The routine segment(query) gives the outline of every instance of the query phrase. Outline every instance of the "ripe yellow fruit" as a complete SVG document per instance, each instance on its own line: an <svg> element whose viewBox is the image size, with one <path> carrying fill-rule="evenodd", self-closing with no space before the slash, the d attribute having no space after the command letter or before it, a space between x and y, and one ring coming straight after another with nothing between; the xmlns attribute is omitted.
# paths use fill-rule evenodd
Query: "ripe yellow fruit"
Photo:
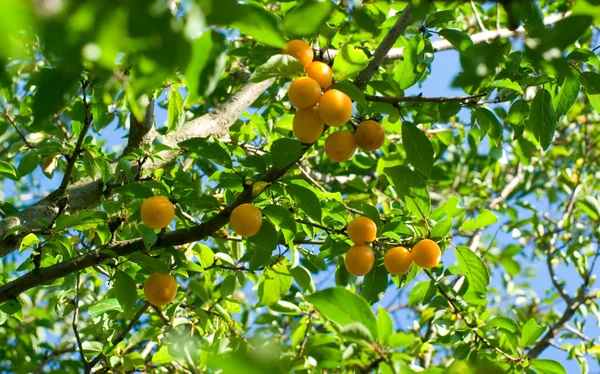
<svg viewBox="0 0 600 374"><path fill-rule="evenodd" d="M384 265L386 269L390 274L395 275L402 275L408 273L411 267L413 260L413 256L411 252L407 249L400 246L389 249L386 253L384 257Z"/></svg>
<svg viewBox="0 0 600 374"><path fill-rule="evenodd" d="M260 210L251 204L246 203L240 205L233 210L230 216L230 227L239 235L245 237L250 237L255 235L259 232L262 225L262 215Z"/></svg>
<svg viewBox="0 0 600 374"><path fill-rule="evenodd" d="M314 57L314 53L312 49L308 44L301 40L292 40L287 43L282 52L284 54L292 56L298 59L306 69L310 65Z"/></svg>
<svg viewBox="0 0 600 374"><path fill-rule="evenodd" d="M302 109L298 110L295 115L293 121L293 130L294 134L299 141L310 144L315 142L321 135L324 129L324 123L320 117L317 108L313 107L314 108Z"/></svg>
<svg viewBox="0 0 600 374"><path fill-rule="evenodd" d="M334 127L341 126L348 122L352 115L353 108L351 99L344 93L336 89L331 89L325 92L319 103L319 112L321 117L327 125Z"/></svg>
<svg viewBox="0 0 600 374"><path fill-rule="evenodd" d="M161 273L155 272L147 278L144 284L144 294L149 303L155 306L163 306L170 303L175 297L177 290L177 283L175 278L171 275L166 275Z"/></svg>
<svg viewBox="0 0 600 374"><path fill-rule="evenodd" d="M369 120L361 123L358 127L355 133L355 139L358 147L366 151L374 151L378 149L383 145L385 138L385 131L383 127L376 121Z"/></svg>
<svg viewBox="0 0 600 374"><path fill-rule="evenodd" d="M374 264L375 259L373 251L369 246L363 244L359 244L351 247L346 254L345 261L345 266L349 273L356 276L362 276L368 273L372 268Z"/></svg>
<svg viewBox="0 0 600 374"><path fill-rule="evenodd" d="M167 199L161 196L153 196L144 201L141 207L140 213L142 221L146 226L152 229L161 229L166 227L171 223L175 216L175 209L173 204Z"/></svg>
<svg viewBox="0 0 600 374"><path fill-rule="evenodd" d="M318 104L321 98L322 91L320 85L314 80L308 77L299 77L293 81L289 88L288 93L289 100L296 108L303 109L311 108Z"/></svg>
<svg viewBox="0 0 600 374"><path fill-rule="evenodd" d="M330 67L326 64L322 62L317 61L313 61L306 69L308 76L318 82L323 89L326 89L331 86L333 78L332 75L332 71Z"/></svg>
<svg viewBox="0 0 600 374"><path fill-rule="evenodd" d="M429 239L424 239L419 242L413 247L412 252L413 257L416 264L422 268L428 269L436 267L439 263L441 258L441 251L439 245L435 242Z"/></svg>
<svg viewBox="0 0 600 374"><path fill-rule="evenodd" d="M354 137L350 132L344 131L337 131L329 135L325 143L325 152L330 159L335 162L342 162L346 161L350 159L354 153L356 149L356 143Z"/></svg>
<svg viewBox="0 0 600 374"><path fill-rule="evenodd" d="M376 224L370 219L366 217L357 217L348 224L347 231L348 236L351 241L356 244L363 244L367 242L371 242L376 239L377 229Z"/></svg>

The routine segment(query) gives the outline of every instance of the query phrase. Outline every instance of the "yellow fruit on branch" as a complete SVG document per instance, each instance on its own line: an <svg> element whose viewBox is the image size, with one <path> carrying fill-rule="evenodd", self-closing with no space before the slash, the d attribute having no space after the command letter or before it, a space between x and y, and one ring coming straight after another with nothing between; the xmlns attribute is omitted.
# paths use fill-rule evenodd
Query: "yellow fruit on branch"
<svg viewBox="0 0 600 374"><path fill-rule="evenodd" d="M298 59L306 69L310 65L314 57L314 53L311 47L305 42L301 40L292 40L287 43L282 52L284 54L292 56Z"/></svg>
<svg viewBox="0 0 600 374"><path fill-rule="evenodd" d="M348 236L351 241L356 244L362 244L372 242L376 239L377 227L374 222L370 219L366 217L357 217L348 224L347 231Z"/></svg>
<svg viewBox="0 0 600 374"><path fill-rule="evenodd" d="M288 90L288 97L293 106L299 109L305 109L314 107L320 102L322 91L320 85L314 80L308 77L299 77L293 81Z"/></svg>
<svg viewBox="0 0 600 374"><path fill-rule="evenodd" d="M240 205L233 210L230 216L230 226L234 232L243 237L250 237L256 235L260 230L263 218L260 210L251 204L246 203Z"/></svg>
<svg viewBox="0 0 600 374"><path fill-rule="evenodd" d="M306 69L308 76L318 82L320 86L324 89L326 89L330 87L332 83L333 79L332 72L331 68L326 64L322 62L317 61L313 61Z"/></svg>
<svg viewBox="0 0 600 374"><path fill-rule="evenodd" d="M140 214L143 223L150 228L155 229L161 229L166 227L171 223L175 216L175 210L174 206L167 198L160 196L154 196L145 200L141 207Z"/></svg>
<svg viewBox="0 0 600 374"><path fill-rule="evenodd" d="M337 162L343 162L349 160L353 155L356 149L356 145L354 137L352 133L345 131L336 131L328 136L325 145L325 153L332 161Z"/></svg>
<svg viewBox="0 0 600 374"><path fill-rule="evenodd" d="M422 268L426 269L430 269L435 267L439 264L441 257L441 251L439 245L435 242L429 239L423 239L416 244L412 249L412 253L415 263Z"/></svg>
<svg viewBox="0 0 600 374"><path fill-rule="evenodd" d="M413 262L413 256L411 252L404 247L399 246L389 249L386 253L384 257L384 265L387 271L392 275L402 275L408 273L410 269Z"/></svg>
<svg viewBox="0 0 600 374"><path fill-rule="evenodd" d="M358 127L355 133L355 138L357 146L362 149L366 151L374 151L380 148L383 144L385 140L385 131L382 125L375 121L369 120L361 123Z"/></svg>
<svg viewBox="0 0 600 374"><path fill-rule="evenodd" d="M156 272L149 276L144 283L144 294L149 303L155 306L163 306L170 303L175 298L177 290L177 283L175 278L171 275L167 275Z"/></svg>
<svg viewBox="0 0 600 374"><path fill-rule="evenodd" d="M324 128L324 123L320 117L317 108L313 107L314 108L301 109L296 112L293 121L293 130L294 134L298 140L304 143L311 144L315 142L322 135Z"/></svg>
<svg viewBox="0 0 600 374"><path fill-rule="evenodd" d="M362 276L368 273L372 268L374 264L375 258L373 251L369 246L363 244L359 244L351 247L346 254L345 261L345 266L349 273L356 276Z"/></svg>
<svg viewBox="0 0 600 374"><path fill-rule="evenodd" d="M324 93L319 103L319 112L321 117L327 125L334 127L341 126L347 123L352 116L353 107L350 97L343 92L336 89L330 89Z"/></svg>

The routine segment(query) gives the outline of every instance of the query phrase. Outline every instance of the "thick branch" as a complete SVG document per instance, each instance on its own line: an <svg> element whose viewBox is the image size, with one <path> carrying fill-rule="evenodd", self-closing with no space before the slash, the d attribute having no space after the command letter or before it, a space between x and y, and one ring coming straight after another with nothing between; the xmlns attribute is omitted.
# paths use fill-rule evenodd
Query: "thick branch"
<svg viewBox="0 0 600 374"><path fill-rule="evenodd" d="M173 147L177 147L178 143L184 140L197 137L207 137L224 133L233 124L240 114L258 98L275 80L271 79L257 84L248 83L213 111L199 118L189 122L178 132L165 137L165 143ZM44 230L49 229L41 224L39 220L53 223L60 212L60 195L56 190L40 201L14 215L0 221L0 257L7 255L18 247L23 237L37 230ZM99 205L105 186L102 180L87 177L69 186L66 191L68 198L68 205L65 211L68 215L86 209L92 209ZM179 151L160 152L156 162L144 164L144 169L151 170L162 167L170 163L179 156ZM21 226L17 233L13 233L5 238L6 233L17 226ZM132 174L138 174L137 167L133 167ZM117 164L112 164L113 171Z"/></svg>
<svg viewBox="0 0 600 374"><path fill-rule="evenodd" d="M156 131L154 131L154 111L155 99L152 98L146 108L144 119L141 123L137 119L132 113L130 116L130 127L127 146L125 148L122 154L123 156L143 147L144 145L151 144L156 135Z"/></svg>
<svg viewBox="0 0 600 374"><path fill-rule="evenodd" d="M364 95L367 101L387 103L393 104L405 102L433 102L437 103L454 102L458 102L464 105L474 105L478 103L480 98L487 95L486 93L483 93L471 96L449 97L434 97L412 96L388 97L368 95Z"/></svg>
<svg viewBox="0 0 600 374"><path fill-rule="evenodd" d="M505 28L503 29L491 30L474 34L470 36L474 44L478 44L497 39L503 39L525 35L525 30L522 26L513 31ZM435 52L453 49L455 47L446 40L440 40L432 41L432 47ZM391 48L384 59L388 60L395 60L403 58L403 48ZM549 25L553 24L568 16L569 13L559 13L550 15L544 19L544 24ZM332 61L338 53L338 50L332 49L322 51L321 54L326 61Z"/></svg>
<svg viewBox="0 0 600 374"><path fill-rule="evenodd" d="M386 35L375 51L371 60L366 68L360 72L355 81L355 85L361 90L364 90L372 77L381 65L394 44L410 23L412 12L412 5L409 3L404 9L400 17Z"/></svg>

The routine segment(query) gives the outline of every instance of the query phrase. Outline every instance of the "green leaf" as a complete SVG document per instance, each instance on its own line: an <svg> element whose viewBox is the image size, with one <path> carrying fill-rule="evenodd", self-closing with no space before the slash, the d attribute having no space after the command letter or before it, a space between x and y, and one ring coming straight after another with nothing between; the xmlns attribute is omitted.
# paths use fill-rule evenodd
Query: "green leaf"
<svg viewBox="0 0 600 374"><path fill-rule="evenodd" d="M233 22L233 26L237 28L242 32L251 36L259 42L269 46L283 48L285 44L285 41L280 30L278 20L272 13L261 7L247 4L239 4L240 13L240 17ZM217 7L221 7L220 3ZM230 11L228 8L226 11Z"/></svg>
<svg viewBox="0 0 600 374"><path fill-rule="evenodd" d="M293 78L301 75L304 71L304 67L300 61L294 57L287 55L278 54L270 57L268 61L256 69L252 74L249 81L256 83L272 78L284 77L289 78Z"/></svg>
<svg viewBox="0 0 600 374"><path fill-rule="evenodd" d="M591 104L595 111L600 112L600 74L592 72L584 72L583 75L583 83L586 94Z"/></svg>
<svg viewBox="0 0 600 374"><path fill-rule="evenodd" d="M116 298L110 298L108 299L104 299L96 303L87 310L92 319L111 311L115 311L122 312L123 310L119 302Z"/></svg>
<svg viewBox="0 0 600 374"><path fill-rule="evenodd" d="M431 203L427 187L421 177L415 172L404 166L395 166L395 167L384 168L384 173L387 177L395 191L406 204L407 208L417 216L422 217L427 217L431 209Z"/></svg>
<svg viewBox="0 0 600 374"><path fill-rule="evenodd" d="M457 246L455 250L456 257L461 271L465 274L469 283L469 290L473 291L483 298L487 298L487 287L490 281L490 277L488 269L483 260L474 252L467 247L463 246Z"/></svg>
<svg viewBox="0 0 600 374"><path fill-rule="evenodd" d="M94 210L83 210L71 215L62 214L57 219L53 232L59 232L67 228L78 230L84 230L97 227L98 225L107 222L107 216L106 212Z"/></svg>
<svg viewBox="0 0 600 374"><path fill-rule="evenodd" d="M188 106L196 103L204 91L204 87L201 86L201 80L202 74L209 60L213 46L212 32L208 31L192 42L192 54L190 60L193 63L189 63L186 69L184 80L186 84L188 94L186 98L185 105Z"/></svg>
<svg viewBox="0 0 600 374"><path fill-rule="evenodd" d="M274 224L280 228L296 232L296 223L293 215L289 210L282 206L273 204L261 208L262 212L269 217L269 218Z"/></svg>
<svg viewBox="0 0 600 374"><path fill-rule="evenodd" d="M183 98L179 92L174 88L176 87L171 87L168 96L168 114L167 125L168 129L167 132L177 131L183 123L184 118L183 115Z"/></svg>
<svg viewBox="0 0 600 374"><path fill-rule="evenodd" d="M461 226L460 231L470 231L474 230L491 225L497 222L499 218L495 214L485 208L476 218L472 218L465 221L463 223Z"/></svg>
<svg viewBox="0 0 600 374"><path fill-rule="evenodd" d="M277 140L272 144L271 149L271 156L274 167L278 169L282 169L286 166L296 161L302 154L302 147L299 141L295 139L286 138L282 138Z"/></svg>
<svg viewBox="0 0 600 374"><path fill-rule="evenodd" d="M417 69L419 64L418 57L418 48L420 43L422 43L423 39L421 35L416 35L410 39L407 45L403 49L403 60L399 61L394 72L394 81L398 82L402 90L405 90L419 81L426 71L424 68L420 73Z"/></svg>
<svg viewBox="0 0 600 374"><path fill-rule="evenodd" d="M361 288L360 294L371 304L373 304L381 299L387 290L388 282L388 273L383 264L383 261L379 261L379 264L376 264L365 276Z"/></svg>
<svg viewBox="0 0 600 374"><path fill-rule="evenodd" d="M496 146L499 144L502 139L502 126L496 116L489 109L485 108L479 108L474 111L475 117L483 131L489 134L490 138Z"/></svg>
<svg viewBox="0 0 600 374"><path fill-rule="evenodd" d="M408 304L410 308L411 307L415 306L421 303L424 299L429 289L431 281L424 281L419 283L410 291Z"/></svg>
<svg viewBox="0 0 600 374"><path fill-rule="evenodd" d="M443 29L438 32L440 36L444 38L461 53L462 53L471 48L474 44L470 36L463 32L455 29Z"/></svg>
<svg viewBox="0 0 600 374"><path fill-rule="evenodd" d="M34 152L29 152L24 155L19 164L18 169L18 175L21 177L25 176L33 172L37 167L39 163L40 158L38 154Z"/></svg>
<svg viewBox="0 0 600 374"><path fill-rule="evenodd" d="M580 90L580 86L579 77L572 73L566 76L557 94L553 100L553 106L554 106L556 115L559 119L566 115L569 110L575 102L577 98L578 94Z"/></svg>
<svg viewBox="0 0 600 374"><path fill-rule="evenodd" d="M532 345L539 339L546 329L546 326L542 325L538 325L535 319L531 318L522 328L521 341L522 345L525 347Z"/></svg>
<svg viewBox="0 0 600 374"><path fill-rule="evenodd" d="M20 244L19 251L21 252L26 249L31 248L36 244L40 242L40 241L36 234L32 233L28 233L22 240Z"/></svg>
<svg viewBox="0 0 600 374"><path fill-rule="evenodd" d="M530 362L530 367L534 369L538 374L568 374L562 364L556 361L547 359L532 359Z"/></svg>
<svg viewBox="0 0 600 374"><path fill-rule="evenodd" d="M393 323L391 318L389 314L386 309L380 306L378 311L377 318L378 340L385 344L387 343L394 332Z"/></svg>
<svg viewBox="0 0 600 374"><path fill-rule="evenodd" d="M518 99L511 106L507 115L506 119L509 123L517 125L523 123L524 119L528 117L530 112L529 110L529 106L528 102L522 99Z"/></svg>
<svg viewBox="0 0 600 374"><path fill-rule="evenodd" d="M367 66L369 59L364 51L350 44L347 44L340 48L338 53L335 58L332 70L333 70L333 75L336 79L336 81L342 81L354 78L362 70Z"/></svg>
<svg viewBox="0 0 600 374"><path fill-rule="evenodd" d="M306 297L307 301L313 304L320 314L330 320L335 322L343 327L354 322L358 322L364 325L368 330L372 336L377 336L377 324L376 319L366 300L350 291L342 287L335 287L322 290Z"/></svg>
<svg viewBox="0 0 600 374"><path fill-rule="evenodd" d="M359 104L364 105L365 101L365 97L363 92L355 85L347 81L343 81L341 82L337 82L330 88L337 89L345 93L355 102Z"/></svg>
<svg viewBox="0 0 600 374"><path fill-rule="evenodd" d="M321 202L315 193L311 190L305 187L293 184L290 184L285 188L292 197L296 203L299 208L308 216L312 219L320 223L322 218L322 213Z"/></svg>
<svg viewBox="0 0 600 374"><path fill-rule="evenodd" d="M218 140L211 138L208 139L194 138L179 143L179 145L193 152L198 158L205 158L224 166L230 168L233 166L231 156L226 146Z"/></svg>
<svg viewBox="0 0 600 374"><path fill-rule="evenodd" d="M508 3L508 7L510 10L510 14L519 20L523 21L525 29L528 35L533 35L540 34L545 28L543 21L544 17L542 12L536 0L522 0L520 1L512 1Z"/></svg>
<svg viewBox="0 0 600 374"><path fill-rule="evenodd" d="M545 151L549 147L553 139L556 128L557 122L558 121L553 107L550 93L545 89L541 89L536 94L531 105L531 112L528 123L531 131L542 147Z"/></svg>
<svg viewBox="0 0 600 374"><path fill-rule="evenodd" d="M132 277L128 274L124 272L119 271L115 273L114 280L114 286L116 293L117 299L125 312L132 311L136 303L137 299L137 290L135 282Z"/></svg>
<svg viewBox="0 0 600 374"><path fill-rule="evenodd" d="M302 313L302 310L296 305L290 302L284 301L285 300L280 300L275 303L270 305L269 304L269 308L274 311L277 312L287 315L298 315Z"/></svg>
<svg viewBox="0 0 600 374"><path fill-rule="evenodd" d="M373 343L374 339L373 335L365 325L359 322L351 322L350 324L344 325L340 331L340 335L345 338L354 341L365 341L368 343Z"/></svg>
<svg viewBox="0 0 600 374"><path fill-rule="evenodd" d="M19 180L18 176L17 171L12 165L6 162L2 161L0 161L0 175L7 177L13 180Z"/></svg>
<svg viewBox="0 0 600 374"><path fill-rule="evenodd" d="M259 300L258 305L263 305L268 306L273 304L280 300L287 293L291 286L292 282L292 277L287 265L283 263L278 263L266 269L262 272L259 282L258 292Z"/></svg>
<svg viewBox="0 0 600 374"><path fill-rule="evenodd" d="M272 223L268 220L263 219L261 227L258 233L253 236L248 238L248 243L251 243L260 249L261 251L265 251L270 253L276 248L279 241L278 238L278 233Z"/></svg>
<svg viewBox="0 0 600 374"><path fill-rule="evenodd" d="M426 28L433 28L445 23L456 20L456 17L453 10L441 10L443 11L438 11L428 16L427 17L424 23Z"/></svg>
<svg viewBox="0 0 600 374"><path fill-rule="evenodd" d="M68 68L45 68L39 71L32 79L37 87L33 97L32 109L34 118L34 124L36 125L47 119L51 115L59 112L65 104L66 100L67 92L73 88L77 81L79 74L78 69Z"/></svg>
<svg viewBox="0 0 600 374"><path fill-rule="evenodd" d="M439 221L432 227L430 235L432 239L434 238L445 239L449 234L452 228L453 221L453 217L448 217Z"/></svg>
<svg viewBox="0 0 600 374"><path fill-rule="evenodd" d="M427 176L430 176L432 167L434 162L434 151L430 140L419 128L412 123L408 122L402 122L402 140L407 156L408 161L414 166L416 170Z"/></svg>
<svg viewBox="0 0 600 374"><path fill-rule="evenodd" d="M297 266L289 270L294 280L302 290L304 292L309 294L315 292L316 287L314 282L309 271L305 267L301 266Z"/></svg>
<svg viewBox="0 0 600 374"><path fill-rule="evenodd" d="M334 3L327 1L321 1L309 0L298 5L285 14L283 21L284 27L287 34L301 36L311 36L316 34L321 26L326 22L334 8Z"/></svg>
<svg viewBox="0 0 600 374"><path fill-rule="evenodd" d="M143 224L141 224L137 226L139 232L142 238L144 245L147 250L151 249L152 247L156 242L158 238L156 234L155 230L148 227Z"/></svg>
<svg viewBox="0 0 600 374"><path fill-rule="evenodd" d="M235 290L236 282L236 280L234 275L228 275L223 281L221 284L220 289L220 296L224 298L228 297L228 296L232 295Z"/></svg>
<svg viewBox="0 0 600 374"><path fill-rule="evenodd" d="M505 317L499 316L489 320L485 325L491 327L496 327L501 328L511 333L516 334L518 333L520 329L518 324L512 319Z"/></svg>
<svg viewBox="0 0 600 374"><path fill-rule="evenodd" d="M491 84L490 87L499 88L504 88L512 90L521 94L523 94L523 91L519 84L509 79L502 79L504 80L497 81Z"/></svg>

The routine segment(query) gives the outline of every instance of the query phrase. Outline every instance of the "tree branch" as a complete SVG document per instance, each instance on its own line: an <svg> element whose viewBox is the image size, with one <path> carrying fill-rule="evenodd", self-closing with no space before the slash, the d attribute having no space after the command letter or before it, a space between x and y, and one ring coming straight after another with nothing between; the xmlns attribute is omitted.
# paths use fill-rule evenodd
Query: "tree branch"
<svg viewBox="0 0 600 374"><path fill-rule="evenodd" d="M399 18L386 35L375 51L372 58L369 63L368 66L359 73L355 81L355 85L362 91L364 90L372 77L381 65L394 44L410 23L412 16L412 5L409 3L404 9Z"/></svg>
<svg viewBox="0 0 600 374"><path fill-rule="evenodd" d="M498 39L503 39L525 35L525 29L521 26L515 30L511 30L506 28L477 33L470 36L474 44L478 44ZM434 52L454 49L454 46L445 39L432 41L432 45ZM569 15L571 13L558 13L547 16L543 21L546 26L556 23ZM386 60L392 60L403 59L403 48L391 48L385 57ZM319 54L323 56L325 61L329 62L334 60L334 59L340 51L333 49L328 49L323 51L319 51Z"/></svg>
<svg viewBox="0 0 600 374"><path fill-rule="evenodd" d="M154 131L154 112L155 100L153 97L148 104L145 110L144 120L140 123L132 113L130 116L130 126L127 146L125 148L122 153L122 157L134 151L143 147L144 145L151 144L156 135L156 131Z"/></svg>
<svg viewBox="0 0 600 374"><path fill-rule="evenodd" d="M222 134L233 124L240 114L258 98L275 80L271 79L260 83L248 83L220 105L215 110L189 122L178 132L165 137L165 143L173 147L178 147L178 142L197 137L207 137ZM0 258L6 255L18 248L23 237L34 231L48 229L38 221L54 222L60 211L60 195L57 190L38 202L12 216L7 217L0 222ZM99 205L106 186L101 179L96 179L88 177L74 183L67 188L68 204L65 210L66 214L73 214L81 210L94 208ZM179 156L179 151L165 151L159 153L155 162L144 165L144 170L153 170L169 164ZM19 231L5 237L8 231L19 226ZM132 175L141 174L138 167L132 168ZM121 175L116 186L125 181L125 176ZM113 172L117 165L115 162L112 166Z"/></svg>
<svg viewBox="0 0 600 374"><path fill-rule="evenodd" d="M83 364L85 372L88 373L90 368L84 354L81 338L79 333L77 324L78 324L79 309L80 291L80 274L78 271L76 279L76 296L74 302L75 306L74 307L74 313L73 317L72 326L75 336L79 353L80 351L81 360Z"/></svg>
<svg viewBox="0 0 600 374"><path fill-rule="evenodd" d="M451 97L434 97L412 96L388 97L368 95L365 95L365 99L368 101L385 103L394 104L404 102L433 102L437 103L454 102L458 102L466 106L471 105L475 105L479 103L479 99L487 95L487 93L482 93L475 95L471 96Z"/></svg>

